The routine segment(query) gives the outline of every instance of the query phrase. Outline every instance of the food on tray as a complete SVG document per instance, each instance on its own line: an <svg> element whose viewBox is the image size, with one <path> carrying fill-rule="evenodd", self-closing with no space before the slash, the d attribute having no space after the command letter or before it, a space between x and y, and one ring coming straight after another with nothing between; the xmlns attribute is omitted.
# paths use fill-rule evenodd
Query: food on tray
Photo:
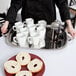
<svg viewBox="0 0 76 76"><path fill-rule="evenodd" d="M4 66L5 70L9 73L14 74L20 71L21 69L21 67L19 63L13 60L8 60L10 61L5 62Z"/></svg>
<svg viewBox="0 0 76 76"><path fill-rule="evenodd" d="M16 58L17 62L21 65L26 65L31 61L31 57L29 53L25 52L21 52L17 54Z"/></svg>
<svg viewBox="0 0 76 76"><path fill-rule="evenodd" d="M43 65L43 62L41 60L37 59L33 59L27 66L28 70L29 70L34 73L38 72L42 69Z"/></svg>
<svg viewBox="0 0 76 76"><path fill-rule="evenodd" d="M25 71L21 71L15 74L17 75L14 76L32 76L32 73L29 71L23 70Z"/></svg>

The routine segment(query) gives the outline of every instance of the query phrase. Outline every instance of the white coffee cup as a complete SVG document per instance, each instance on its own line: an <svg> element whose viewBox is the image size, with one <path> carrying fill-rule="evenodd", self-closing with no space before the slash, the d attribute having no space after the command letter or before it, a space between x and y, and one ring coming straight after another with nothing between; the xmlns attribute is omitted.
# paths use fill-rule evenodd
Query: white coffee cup
<svg viewBox="0 0 76 76"><path fill-rule="evenodd" d="M38 20L38 25L41 26L46 27L47 23L45 20L40 20L39 22Z"/></svg>
<svg viewBox="0 0 76 76"><path fill-rule="evenodd" d="M28 28L26 27L20 29L20 33L24 32L28 32Z"/></svg>
<svg viewBox="0 0 76 76"><path fill-rule="evenodd" d="M33 32L33 30L30 34L31 37L34 37L36 34L38 37L39 33L37 32Z"/></svg>
<svg viewBox="0 0 76 76"><path fill-rule="evenodd" d="M29 44L29 45L33 46L33 41L32 37L29 36L27 39L27 40Z"/></svg>
<svg viewBox="0 0 76 76"><path fill-rule="evenodd" d="M34 20L32 18L28 18L24 21L26 21L27 27L29 27L29 28L34 26Z"/></svg>
<svg viewBox="0 0 76 76"><path fill-rule="evenodd" d="M20 31L20 29L24 27L24 24L22 22L18 22L14 24L16 25L13 26L13 30L17 32L18 34Z"/></svg>
<svg viewBox="0 0 76 76"><path fill-rule="evenodd" d="M32 37L33 41L33 44L34 48L40 48L39 45L39 36L35 35L37 36Z"/></svg>
<svg viewBox="0 0 76 76"><path fill-rule="evenodd" d="M46 28L42 26L38 26L40 27L37 27L37 32L39 33L39 37L45 39L46 29Z"/></svg>
<svg viewBox="0 0 76 76"><path fill-rule="evenodd" d="M45 47L45 40L44 39L40 39L39 47L41 48Z"/></svg>
<svg viewBox="0 0 76 76"><path fill-rule="evenodd" d="M27 40L27 36L23 33L19 33L16 35L17 36L13 38L13 41L19 44L20 47L29 47L28 44Z"/></svg>

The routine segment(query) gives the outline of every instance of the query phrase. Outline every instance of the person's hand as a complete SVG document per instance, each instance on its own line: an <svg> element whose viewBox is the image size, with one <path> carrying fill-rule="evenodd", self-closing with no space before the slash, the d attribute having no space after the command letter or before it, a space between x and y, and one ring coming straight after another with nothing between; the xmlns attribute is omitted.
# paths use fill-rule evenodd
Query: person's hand
<svg viewBox="0 0 76 76"><path fill-rule="evenodd" d="M72 27L67 27L67 31L70 35L71 33L71 35L74 39L76 36L76 30Z"/></svg>
<svg viewBox="0 0 76 76"><path fill-rule="evenodd" d="M72 22L71 24L71 20L66 20L67 26L67 28L66 29L69 34L74 38L76 37L76 31L73 27Z"/></svg>
<svg viewBox="0 0 76 76"><path fill-rule="evenodd" d="M6 21L5 22L1 28L1 31L3 34L7 32L8 31L7 27L8 28L9 23L10 22Z"/></svg>

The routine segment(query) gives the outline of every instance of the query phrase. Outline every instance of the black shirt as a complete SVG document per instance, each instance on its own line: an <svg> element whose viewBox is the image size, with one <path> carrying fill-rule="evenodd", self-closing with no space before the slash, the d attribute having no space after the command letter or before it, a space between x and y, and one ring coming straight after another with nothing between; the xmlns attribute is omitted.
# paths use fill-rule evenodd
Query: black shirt
<svg viewBox="0 0 76 76"><path fill-rule="evenodd" d="M7 13L7 16L6 21L7 19L10 23L14 23L16 19L17 13L20 8L22 8L22 12L21 13L22 17L22 21L23 21L27 18L31 18L35 19L35 22L39 21L37 20L42 20L42 19L46 20L48 24L52 22L56 19L56 11L55 4L58 6L60 13L62 21L64 21L68 19L70 19L70 17L68 7L66 1L67 0L11 0L11 5Z"/></svg>

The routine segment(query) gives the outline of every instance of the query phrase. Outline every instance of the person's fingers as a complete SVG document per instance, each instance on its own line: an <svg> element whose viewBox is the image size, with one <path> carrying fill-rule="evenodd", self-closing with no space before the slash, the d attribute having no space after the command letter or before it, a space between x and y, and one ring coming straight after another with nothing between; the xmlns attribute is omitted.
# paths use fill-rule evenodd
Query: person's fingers
<svg viewBox="0 0 76 76"><path fill-rule="evenodd" d="M73 34L74 39L76 36L76 31L74 29Z"/></svg>
<svg viewBox="0 0 76 76"><path fill-rule="evenodd" d="M7 21L6 20L4 24L3 22L3 26L1 27L1 31L3 34L7 32L8 31L7 27L8 29L9 22Z"/></svg>
<svg viewBox="0 0 76 76"><path fill-rule="evenodd" d="M74 38L76 37L76 31L74 30L69 30L69 34Z"/></svg>
<svg viewBox="0 0 76 76"><path fill-rule="evenodd" d="M1 29L1 31L3 34L7 32L7 28L3 26Z"/></svg>
<svg viewBox="0 0 76 76"><path fill-rule="evenodd" d="M73 38L75 38L75 33L73 33Z"/></svg>
<svg viewBox="0 0 76 76"><path fill-rule="evenodd" d="M71 31L67 32L73 37L73 35L72 31L70 32Z"/></svg>
<svg viewBox="0 0 76 76"><path fill-rule="evenodd" d="M73 32L72 34L71 32L71 36L74 38L75 37Z"/></svg>

